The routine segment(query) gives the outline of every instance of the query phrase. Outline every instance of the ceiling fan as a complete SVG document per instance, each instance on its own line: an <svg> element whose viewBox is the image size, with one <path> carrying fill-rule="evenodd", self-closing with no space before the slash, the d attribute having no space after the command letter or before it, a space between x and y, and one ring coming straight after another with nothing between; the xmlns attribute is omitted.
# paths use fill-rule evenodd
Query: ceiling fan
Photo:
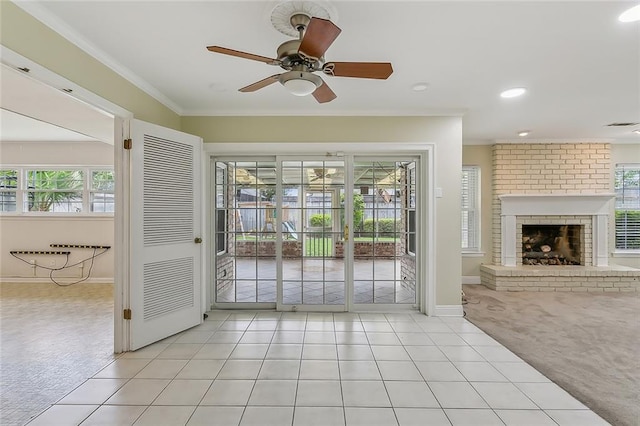
<svg viewBox="0 0 640 426"><path fill-rule="evenodd" d="M337 97L321 77L313 73L320 71L329 76L377 79L387 79L393 72L391 63L385 62L326 62L323 55L340 33L341 29L327 19L312 17L304 13L295 13L290 18L291 25L299 34L298 39L290 40L283 43L277 48L277 58L271 58L217 46L207 46L209 51L257 61L282 67L286 72L279 74L275 74L238 90L242 92L253 92L279 81L293 94L299 96L304 96L312 94L319 103L329 102Z"/></svg>
<svg viewBox="0 0 640 426"><path fill-rule="evenodd" d="M322 180L329 179L337 173L337 169L333 168L315 168L308 174L312 175L310 179L309 178L309 182L314 182L318 180Z"/></svg>

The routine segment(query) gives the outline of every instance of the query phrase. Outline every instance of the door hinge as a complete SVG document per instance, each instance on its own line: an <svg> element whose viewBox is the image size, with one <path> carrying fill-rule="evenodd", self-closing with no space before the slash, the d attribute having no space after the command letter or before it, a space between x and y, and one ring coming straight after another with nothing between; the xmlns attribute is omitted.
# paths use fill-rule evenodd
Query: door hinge
<svg viewBox="0 0 640 426"><path fill-rule="evenodd" d="M131 309L124 309L123 316L124 319L127 320L131 320L132 316L132 312Z"/></svg>
<svg viewBox="0 0 640 426"><path fill-rule="evenodd" d="M124 139L124 149L128 150L132 149L132 139L128 138L130 139Z"/></svg>

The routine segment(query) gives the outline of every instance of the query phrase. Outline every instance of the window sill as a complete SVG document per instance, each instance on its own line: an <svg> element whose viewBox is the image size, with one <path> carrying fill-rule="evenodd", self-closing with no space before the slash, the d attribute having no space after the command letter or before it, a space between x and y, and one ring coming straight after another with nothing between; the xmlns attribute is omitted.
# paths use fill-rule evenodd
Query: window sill
<svg viewBox="0 0 640 426"><path fill-rule="evenodd" d="M462 253L462 257L481 257L485 256L486 253L481 251L463 251Z"/></svg>
<svg viewBox="0 0 640 426"><path fill-rule="evenodd" d="M101 213L87 214L77 213L73 214L63 213L37 214L31 213L27 214L23 213L1 213L0 218L3 220L14 220L18 219L23 220L68 220L72 219L85 220L91 219L114 220L114 214L110 213Z"/></svg>
<svg viewBox="0 0 640 426"><path fill-rule="evenodd" d="M613 257L622 258L635 258L640 257L640 250L618 250L620 251L615 251L611 253L612 258Z"/></svg>

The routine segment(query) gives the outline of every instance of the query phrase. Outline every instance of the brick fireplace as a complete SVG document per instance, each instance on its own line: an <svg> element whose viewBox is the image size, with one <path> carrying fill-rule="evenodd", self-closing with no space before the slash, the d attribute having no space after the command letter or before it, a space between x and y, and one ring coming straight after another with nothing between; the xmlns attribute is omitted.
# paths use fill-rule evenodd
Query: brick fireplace
<svg viewBox="0 0 640 426"><path fill-rule="evenodd" d="M579 241L574 241L574 247L579 246L580 251L577 264L585 266L608 266L608 229L610 206L615 194L533 194L527 195L510 194L500 196L501 204L501 266L523 266L523 226L528 225L557 226L555 227L570 226L577 227L578 235L573 237ZM562 251L556 238L554 242L549 242L550 250L556 252Z"/></svg>
<svg viewBox="0 0 640 426"><path fill-rule="evenodd" d="M637 270L609 264L609 233L611 206L614 195L611 191L610 162L610 145L597 143L549 144L495 144L493 150L493 265L481 265L481 283L492 289L515 291L637 291L639 287L640 274ZM559 233L552 237L543 234L552 229ZM537 243L538 238L547 238L541 245ZM543 261L533 262L529 259L538 257ZM534 236L527 234L529 228L533 228Z"/></svg>

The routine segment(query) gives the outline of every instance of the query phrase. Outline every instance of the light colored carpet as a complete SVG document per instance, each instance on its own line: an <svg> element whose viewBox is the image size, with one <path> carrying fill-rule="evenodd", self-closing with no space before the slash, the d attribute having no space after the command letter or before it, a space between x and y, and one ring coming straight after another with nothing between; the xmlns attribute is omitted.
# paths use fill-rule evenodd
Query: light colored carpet
<svg viewBox="0 0 640 426"><path fill-rule="evenodd" d="M52 283L0 283L0 377L2 384L0 388L0 424L4 426L22 425L89 378L115 358L113 351L113 284L89 284L83 283L67 287L59 287Z"/></svg>
<svg viewBox="0 0 640 426"><path fill-rule="evenodd" d="M556 292L497 292L480 285L463 285L468 302L464 307L466 318L522 358L613 425L640 426L640 293L593 293L589 294Z"/></svg>

